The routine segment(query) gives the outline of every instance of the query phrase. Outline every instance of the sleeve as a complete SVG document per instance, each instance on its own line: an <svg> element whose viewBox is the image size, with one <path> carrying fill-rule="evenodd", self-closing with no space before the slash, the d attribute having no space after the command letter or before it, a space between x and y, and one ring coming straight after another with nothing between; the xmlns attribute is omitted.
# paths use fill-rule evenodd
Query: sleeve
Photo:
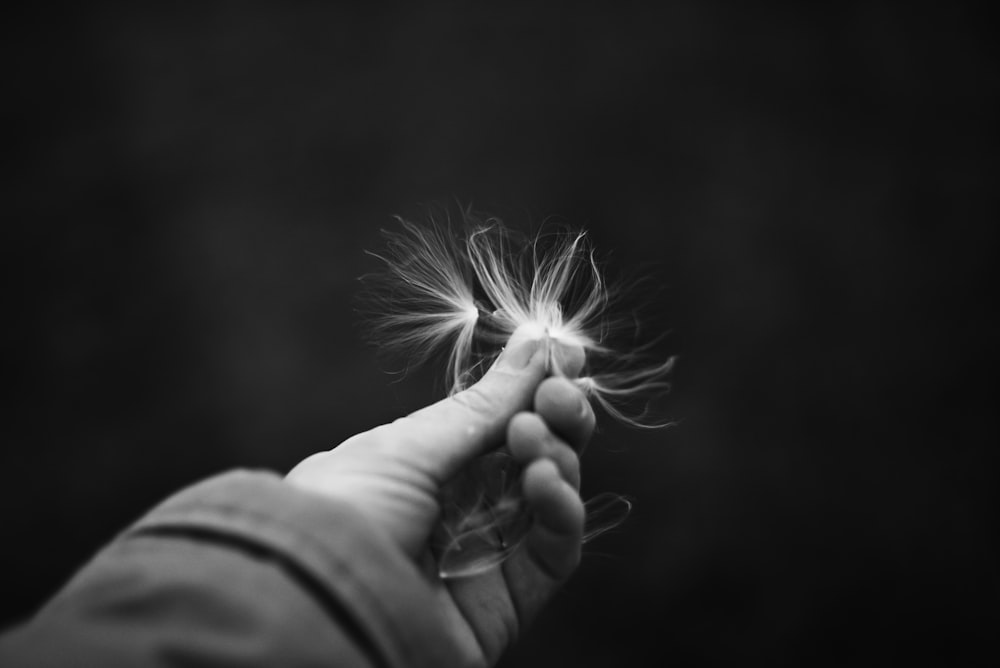
<svg viewBox="0 0 1000 668"><path fill-rule="evenodd" d="M76 575L32 620L0 637L0 666L351 666L469 666L472 654L459 638L439 602L440 592L390 540L345 506L291 486L273 473L236 471L203 482L174 495L120 535Z"/></svg>

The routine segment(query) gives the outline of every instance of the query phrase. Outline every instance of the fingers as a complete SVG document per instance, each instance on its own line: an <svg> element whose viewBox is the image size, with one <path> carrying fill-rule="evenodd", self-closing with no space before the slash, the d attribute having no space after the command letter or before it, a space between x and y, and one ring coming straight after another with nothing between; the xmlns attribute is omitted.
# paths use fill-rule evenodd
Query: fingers
<svg viewBox="0 0 1000 668"><path fill-rule="evenodd" d="M534 523L526 539L527 559L546 579L559 581L568 577L579 561L584 519L584 508L578 493L580 478L579 458L573 449L550 430L540 415L526 412L514 416L508 429L508 447L515 460L524 465L523 484L524 497L534 517Z"/></svg>
<svg viewBox="0 0 1000 668"><path fill-rule="evenodd" d="M589 441L594 429L596 421L593 409L580 389L565 377L552 377L544 380L536 390L534 398L534 409L548 425L550 429L567 441L576 451L581 452Z"/></svg>
<svg viewBox="0 0 1000 668"><path fill-rule="evenodd" d="M539 459L550 459L556 466L561 476L575 489L580 489L580 466L578 456L568 444L553 434L539 414L523 412L517 415L511 420L507 434L507 446L514 460L525 467Z"/></svg>
<svg viewBox="0 0 1000 668"><path fill-rule="evenodd" d="M540 339L527 328L521 328L512 335L505 350L496 363L475 385L459 393L382 427L379 441L394 449L394 454L406 459L438 481L449 479L471 458L501 444L508 421L518 412L530 407L536 387L545 375L546 355Z"/></svg>
<svg viewBox="0 0 1000 668"><path fill-rule="evenodd" d="M568 578L579 564L584 526L585 509L577 491L579 480L579 465L577 455L567 444L552 433L538 414L522 413L515 417L509 431L509 449L525 466L522 482L523 495L533 520L521 548L503 566L518 618L524 624L533 619L560 582Z"/></svg>
<svg viewBox="0 0 1000 668"><path fill-rule="evenodd" d="M534 523L526 539L526 561L534 567L543 579L558 581L567 578L579 563L585 512L578 492L580 484L580 466L577 452L583 448L593 432L595 421L593 410L581 391L565 377L551 377L542 381L534 395L534 412L520 412L511 419L507 432L507 445L514 459L525 467L523 486L525 499L534 515Z"/></svg>
<svg viewBox="0 0 1000 668"><path fill-rule="evenodd" d="M529 465L524 474L523 486L525 498L534 515L534 523L526 538L527 554L541 572L553 580L560 581L568 577L578 565L580 558L585 512L583 504L576 490L563 478L554 462L547 459L539 459Z"/></svg>

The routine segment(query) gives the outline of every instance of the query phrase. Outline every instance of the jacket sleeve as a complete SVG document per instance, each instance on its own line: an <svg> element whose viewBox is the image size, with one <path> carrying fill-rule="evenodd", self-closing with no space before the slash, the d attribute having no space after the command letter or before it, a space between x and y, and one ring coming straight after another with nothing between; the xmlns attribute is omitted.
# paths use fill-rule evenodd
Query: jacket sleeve
<svg viewBox="0 0 1000 668"><path fill-rule="evenodd" d="M390 540L343 505L295 488L272 473L237 471L204 481L171 497L114 540L89 563L32 620L0 637L0 666L362 666L467 666L473 653L460 640L438 602L441 593Z"/></svg>

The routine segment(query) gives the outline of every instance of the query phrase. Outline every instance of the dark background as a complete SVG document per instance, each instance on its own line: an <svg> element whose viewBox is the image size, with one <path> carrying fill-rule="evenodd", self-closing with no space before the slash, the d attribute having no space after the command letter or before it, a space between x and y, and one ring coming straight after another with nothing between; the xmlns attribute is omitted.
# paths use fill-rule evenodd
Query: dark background
<svg viewBox="0 0 1000 668"><path fill-rule="evenodd" d="M459 201L504 215L513 226L535 226L549 214L587 229L611 265L647 274L658 289L650 328L669 332L660 352L680 355L667 408L680 426L653 433L622 429L607 421L585 460L586 489L630 493L638 501L630 523L593 544L580 572L515 649L508 665L672 665L676 666L886 664L909 657L994 658L999 582L996 537L995 304L986 289L996 253L995 46L983 12L970 4L818 3L809 6L687 1L659 5L457 3L389 10L237 3L160 11L106 8L8 17L4 27L8 127L3 250L8 280L3 344L8 396L2 430L1 624L27 616L103 543L163 496L196 479L236 466L287 469L302 457L438 397L429 373L394 383L358 331L354 297L393 213L417 217L426 203Z"/></svg>

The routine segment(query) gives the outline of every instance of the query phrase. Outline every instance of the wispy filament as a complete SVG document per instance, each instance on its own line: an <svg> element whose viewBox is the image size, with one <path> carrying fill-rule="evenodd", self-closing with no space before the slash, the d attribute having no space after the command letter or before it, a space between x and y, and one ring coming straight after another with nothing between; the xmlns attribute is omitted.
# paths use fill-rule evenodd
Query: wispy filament
<svg viewBox="0 0 1000 668"><path fill-rule="evenodd" d="M384 232L388 242L384 252L373 255L383 261L387 271L372 278L369 304L374 337L380 347L403 354L409 362L421 362L443 353L450 392L455 393L474 383L493 362L515 330L523 326L536 330L540 338L581 347L585 353L584 371L572 381L612 417L639 428L667 425L644 409L634 411L635 400L644 401L669 388L666 378L674 359L649 362L651 342L626 348L610 344L610 337L635 321L613 314L616 296L605 280L585 233L564 231L528 238L510 231L497 218L480 221L465 214L465 234L456 235L447 225L420 226L401 219L402 232ZM443 490L439 553L442 578L472 574L496 565L516 548L530 525L519 489L519 476L503 451L484 456ZM631 506L625 498L606 493L588 502L587 537L593 537L623 521ZM563 375L556 355L549 355L550 374Z"/></svg>
<svg viewBox="0 0 1000 668"><path fill-rule="evenodd" d="M496 219L472 222L466 235L457 238L447 227L433 225L422 227L401 219L402 233L385 232L389 244L383 254L371 254L385 262L382 289L373 291L377 300L371 320L378 345L403 353L409 360L419 362L444 352L450 393L458 392L477 380L518 327L526 326L551 339L584 348L587 361L584 373L573 381L610 415L633 426L654 427L666 424L645 412L626 408L670 387L665 379L674 361L670 359L649 363L648 345L625 350L609 345L609 333L622 327L610 312L613 297L584 232L560 232L529 239L512 232Z"/></svg>

